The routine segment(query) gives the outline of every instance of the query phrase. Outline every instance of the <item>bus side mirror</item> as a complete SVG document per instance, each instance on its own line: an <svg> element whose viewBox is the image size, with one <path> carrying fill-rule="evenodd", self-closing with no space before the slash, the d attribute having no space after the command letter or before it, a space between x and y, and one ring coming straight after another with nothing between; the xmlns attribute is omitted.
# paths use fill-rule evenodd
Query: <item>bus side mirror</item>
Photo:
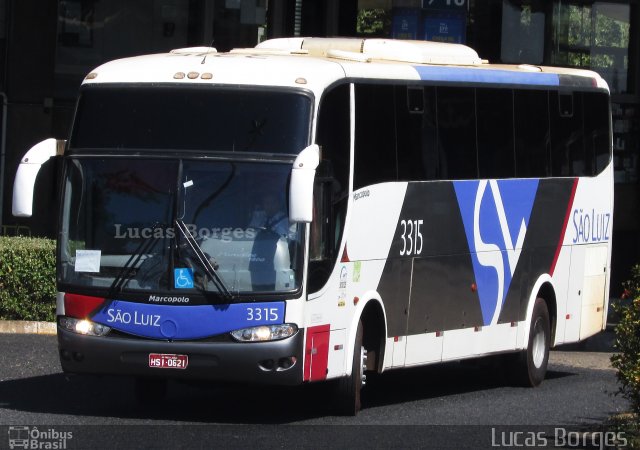
<svg viewBox="0 0 640 450"><path fill-rule="evenodd" d="M12 213L14 217L32 217L33 207L33 197L36 179L42 165L54 156L63 154L66 141L50 138L40 142L31 148L24 156L20 162L14 182L13 190Z"/></svg>
<svg viewBox="0 0 640 450"><path fill-rule="evenodd" d="M302 150L294 162L291 175L289 195L289 221L293 223L311 223L313 216L313 191L316 168L318 167L320 158L320 150L318 145L314 144Z"/></svg>

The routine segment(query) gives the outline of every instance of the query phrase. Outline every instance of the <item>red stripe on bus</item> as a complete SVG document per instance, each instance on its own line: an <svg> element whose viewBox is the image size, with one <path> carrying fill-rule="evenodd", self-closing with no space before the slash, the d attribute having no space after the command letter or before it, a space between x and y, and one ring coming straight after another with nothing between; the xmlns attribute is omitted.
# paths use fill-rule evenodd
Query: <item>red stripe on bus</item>
<svg viewBox="0 0 640 450"><path fill-rule="evenodd" d="M559 256L564 240L564 238L569 220L571 213L579 179L575 177L573 184L570 198L568 204L559 240L554 257L550 270L550 275L553 276Z"/></svg>
<svg viewBox="0 0 640 450"><path fill-rule="evenodd" d="M105 298L66 293L64 296L65 315L71 317L82 319L90 317L92 312L99 308L105 301Z"/></svg>
<svg viewBox="0 0 640 450"><path fill-rule="evenodd" d="M327 375L330 329L330 324L306 328L306 336L304 370L304 381L317 381L326 379Z"/></svg>

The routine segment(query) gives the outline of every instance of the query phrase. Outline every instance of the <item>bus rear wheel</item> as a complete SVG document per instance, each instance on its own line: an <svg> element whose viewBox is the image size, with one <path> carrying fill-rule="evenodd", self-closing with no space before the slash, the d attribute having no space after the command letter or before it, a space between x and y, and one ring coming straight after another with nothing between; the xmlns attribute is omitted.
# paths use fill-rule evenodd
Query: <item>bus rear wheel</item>
<svg viewBox="0 0 640 450"><path fill-rule="evenodd" d="M349 376L339 379L336 388L336 400L337 412L343 415L355 416L361 410L361 392L362 388L366 383L366 376L364 372L366 367L367 353L363 345L363 328L362 321L359 321L357 329L352 362L352 370Z"/></svg>
<svg viewBox="0 0 640 450"><path fill-rule="evenodd" d="M550 343L550 321L548 309L545 300L538 297L535 301L530 326L528 344L526 350L517 355L517 359L516 363L512 368L512 381L519 385L533 387L537 386L542 382L545 377L548 363Z"/></svg>

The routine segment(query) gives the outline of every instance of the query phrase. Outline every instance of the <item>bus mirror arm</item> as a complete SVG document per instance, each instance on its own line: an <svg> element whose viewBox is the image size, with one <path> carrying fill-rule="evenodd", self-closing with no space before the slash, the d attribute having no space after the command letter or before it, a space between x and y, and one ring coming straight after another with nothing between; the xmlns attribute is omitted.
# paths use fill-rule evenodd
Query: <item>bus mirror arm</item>
<svg viewBox="0 0 640 450"><path fill-rule="evenodd" d="M313 190L316 171L319 164L320 156L320 147L316 144L312 144L301 151L293 163L289 193L289 220L293 223L311 223L313 216Z"/></svg>
<svg viewBox="0 0 640 450"><path fill-rule="evenodd" d="M21 160L17 170L13 188L12 211L13 216L18 217L31 217L33 210L33 201L35 184L37 176L43 164L47 162L52 157L63 154L66 141L49 138L33 146L24 156Z"/></svg>

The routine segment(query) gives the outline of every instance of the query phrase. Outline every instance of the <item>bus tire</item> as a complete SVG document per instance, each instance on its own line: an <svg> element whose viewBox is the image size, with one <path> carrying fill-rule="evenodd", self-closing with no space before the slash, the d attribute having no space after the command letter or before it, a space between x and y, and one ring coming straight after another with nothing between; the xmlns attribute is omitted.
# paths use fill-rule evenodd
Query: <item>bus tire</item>
<svg viewBox="0 0 640 450"><path fill-rule="evenodd" d="M363 328L362 321L359 321L356 333L352 363L352 368L351 375L338 380L336 387L337 395L336 402L338 413L342 415L355 416L361 410L361 389L365 383L366 377L363 372L366 366L366 352L363 345Z"/></svg>
<svg viewBox="0 0 640 450"><path fill-rule="evenodd" d="M515 365L512 380L518 385L530 387L537 387L544 379L546 374L549 356L550 340L551 335L550 330L550 321L548 309L545 301L541 298L536 298L531 319L527 349L519 354Z"/></svg>
<svg viewBox="0 0 640 450"><path fill-rule="evenodd" d="M134 392L136 400L139 404L147 406L160 404L162 400L166 397L167 391L167 379L155 378L137 377L134 381Z"/></svg>

